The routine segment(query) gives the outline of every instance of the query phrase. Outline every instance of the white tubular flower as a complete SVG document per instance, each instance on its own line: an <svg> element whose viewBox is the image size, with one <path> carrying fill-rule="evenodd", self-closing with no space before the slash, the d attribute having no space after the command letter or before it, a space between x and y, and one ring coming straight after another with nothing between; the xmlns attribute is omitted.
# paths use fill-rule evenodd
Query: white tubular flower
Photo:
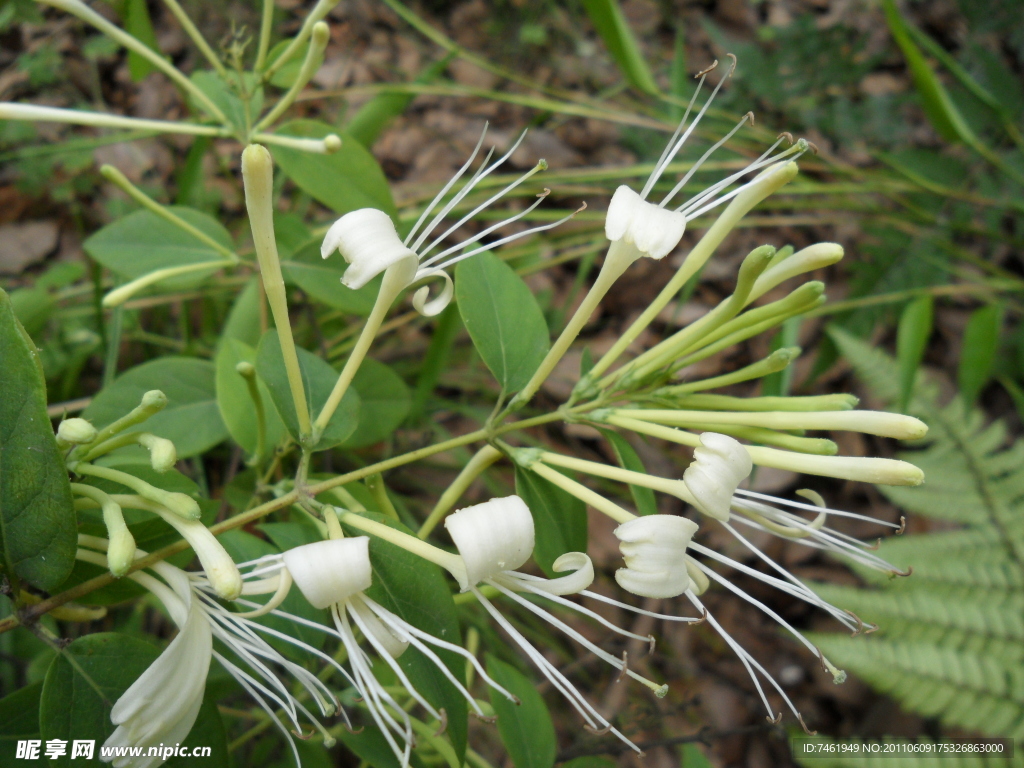
<svg viewBox="0 0 1024 768"><path fill-rule="evenodd" d="M690 589L692 585L685 553L698 527L694 522L679 516L657 514L640 517L616 527L614 533L621 543L620 548L627 567L616 570L615 577L618 584L631 593L652 598L669 598L678 596Z"/></svg>
<svg viewBox="0 0 1024 768"><path fill-rule="evenodd" d="M739 484L750 475L753 466L749 453L737 440L722 434L706 432L700 436L701 447L695 448L693 454L694 460L684 472L684 482L693 495L698 509L705 514L720 520L728 520L731 501Z"/></svg>
<svg viewBox="0 0 1024 768"><path fill-rule="evenodd" d="M736 67L736 58L728 53L732 61L726 75L721 79L688 126L687 122L707 75L718 63L701 73L697 88L679 125L664 150L642 190L638 194L624 185L617 188L609 205L605 227L607 239L628 249L631 260L644 256L661 260L679 244L688 222L730 200L752 185L764 180L761 176L724 194L727 188L750 173L794 159L808 149L809 145L803 140L783 151L773 154L786 137L792 145L792 137L785 133L764 153L741 170L722 179L676 207L669 204L709 157L749 121L753 125L753 113L747 113L736 126L704 153L679 182L657 203L647 202L648 196L699 123L725 81L731 76Z"/></svg>
<svg viewBox="0 0 1024 768"><path fill-rule="evenodd" d="M578 552L567 553L556 560L553 567L556 572L573 571L568 576L550 580L512 570L527 562L534 544L534 526L531 511L519 496L509 496L459 510L446 519L445 524L465 564L465 573L454 573L465 591L471 592L489 613L548 679L581 715L589 729L609 731L639 753L639 748L604 718L582 695L563 674L546 659L478 589L479 583L489 585L514 602L560 630L603 660L662 696L667 693L667 686L660 686L630 670L626 659L613 656L532 600L526 599L521 593L544 598L595 620L618 634L653 643L653 638L640 636L617 627L596 613L562 597L569 594L579 594L629 610L661 618L680 621L696 620L652 614L586 590L593 579L593 567L588 555Z"/></svg>
<svg viewBox="0 0 1024 768"><path fill-rule="evenodd" d="M505 162L518 147L526 133L499 159L490 164L493 148L487 155L482 165L446 202L442 202L477 157L486 135L486 128L468 160L429 204L404 240L400 239L393 222L387 214L377 209L362 209L345 214L330 227L322 243L321 252L325 259L337 249L349 264L341 282L349 288L358 289L382 272L391 269L398 286L395 291L418 281L439 278L444 283L437 297L430 299L427 285L416 291L412 301L417 311L427 316L436 315L447 306L453 294L452 280L444 270L460 261L525 236L553 228L571 218L575 213L554 222L502 237L483 245L476 245L496 231L523 218L535 209L548 194L547 190L523 211L486 227L468 239L443 248L442 243L480 212L487 208L547 166L543 159L532 169L435 235L445 218L479 183Z"/></svg>
<svg viewBox="0 0 1024 768"><path fill-rule="evenodd" d="M275 713L282 708L295 731L301 734L300 713L320 731L328 747L336 741L291 691L291 686L282 681L272 667L281 668L300 683L326 716L341 710L335 695L311 672L283 656L257 633L269 634L337 667L328 655L288 635L255 622L243 615L230 612L215 598L216 592L207 578L200 574L190 574L162 561L151 566L151 572L140 571L127 575L160 599L180 631L170 644L114 704L110 718L117 727L105 743L105 747L142 747L142 757L103 757L117 768L154 768L167 758L145 756L150 746L183 742L194 725L203 697L211 660L215 658L258 703L290 742L297 765L300 760L289 730ZM107 540L80 535L77 559L105 566L108 558L97 550L107 550ZM279 576L248 583L246 592L252 594L278 590L268 609L280 603L286 591L279 590ZM213 638L220 640L230 653L230 659L213 649ZM279 612L280 616L302 623L303 619ZM144 557L147 553L137 549L135 557Z"/></svg>
<svg viewBox="0 0 1024 768"><path fill-rule="evenodd" d="M485 713L463 684L450 671L431 646L459 654L470 662L484 681L514 702L515 697L490 678L474 656L460 646L437 638L410 624L364 594L372 583L372 571L368 548L369 537L332 539L294 548L281 555L263 558L259 573L278 571L280 575L287 575L314 607L330 609L335 629L311 625L340 639L346 649L352 672L342 671L361 697L370 715L403 767L408 767L414 735L411 721L406 711L374 676L372 659L359 645L355 632L357 628L418 704L443 726L447 717L426 700L411 683L403 669L395 660L411 645L429 659L463 696L476 714L484 718Z"/></svg>

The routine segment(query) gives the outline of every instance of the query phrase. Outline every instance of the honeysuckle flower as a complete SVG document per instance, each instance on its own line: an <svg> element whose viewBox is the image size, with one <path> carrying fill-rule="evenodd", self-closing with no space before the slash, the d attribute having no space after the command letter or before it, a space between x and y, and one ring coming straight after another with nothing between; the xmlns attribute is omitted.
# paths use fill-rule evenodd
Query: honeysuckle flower
<svg viewBox="0 0 1024 768"><path fill-rule="evenodd" d="M110 718L117 727L105 743L104 747L141 747L143 757L103 757L117 768L154 768L167 758L145 756L149 746L182 742L193 727L203 700L211 659L216 659L261 706L290 742L297 764L300 760L290 733L275 712L283 708L296 732L301 732L300 714L315 725L329 747L335 741L271 667L278 666L298 681L326 716L341 709L331 691L312 673L275 650L258 633L267 634L291 644L323 660L334 663L326 654L284 633L266 627L228 610L215 599L216 592L204 574L188 573L163 561L150 565L150 572L138 571L128 575L159 599L180 631L161 654L114 703ZM79 537L78 559L106 566L107 540L84 535ZM247 585L246 594L266 592L266 578ZM213 647L216 638L235 659L243 663L248 671ZM136 558L147 554L138 549Z"/></svg>
<svg viewBox="0 0 1024 768"><path fill-rule="evenodd" d="M482 584L490 586L506 597L560 630L602 660L651 689L660 697L667 693L667 686L660 686L629 669L626 657L617 658L593 643L524 594L543 598L595 620L620 635L653 643L653 638L641 636L618 627L594 612L566 599L565 595L578 594L646 615L678 621L699 621L694 619L653 614L589 591L594 576L593 565L586 553L572 552L560 556L553 565L555 572L570 572L564 577L545 579L516 571L531 557L534 546L534 523L530 510L519 496L495 499L456 511L445 520L445 525L464 563L464 572L453 572L464 592L470 592L584 719L588 728L612 733L638 753L640 749L599 713L558 669L548 661L512 624L477 587Z"/></svg>
<svg viewBox="0 0 1024 768"><path fill-rule="evenodd" d="M486 127L468 160L434 198L403 240L399 236L394 223L385 212L371 208L360 209L344 215L332 225L325 236L321 248L323 259L338 251L349 264L342 278L342 283L352 289L361 288L377 275L390 270L398 290L418 281L431 278L440 278L444 284L438 296L428 302L429 290L425 285L414 294L413 303L419 313L429 316L437 315L450 301L453 291L452 280L444 270L458 262L517 239L556 227L569 219L571 215L557 221L512 234L482 245L476 245L492 233L524 217L534 210L548 194L547 190L523 211L487 227L465 240L447 247L440 245L462 226L547 166L543 159L529 171L435 235L443 220L478 184L506 161L522 142L525 132L502 157L491 164L492 148L481 166L446 203L440 203L467 171L477 156L486 135Z"/></svg>
<svg viewBox="0 0 1024 768"><path fill-rule="evenodd" d="M486 716L474 698L437 655L431 646L453 652L468 660L484 681L514 702L515 697L491 679L473 655L460 646L437 638L407 622L364 594L373 582L367 536L334 538L293 548L282 554L262 558L258 571L262 574L274 573L294 584L314 607L330 610L335 630L308 622L304 622L341 640L349 659L351 672L340 670L362 697L369 714L403 767L408 766L413 742L413 729L410 717L402 706L374 676L372 659L360 646L355 633L357 628L416 702L443 726L447 717L418 692L396 660L411 645L428 658L462 695L478 717Z"/></svg>
<svg viewBox="0 0 1024 768"><path fill-rule="evenodd" d="M686 552L699 525L680 516L655 514L636 518L617 527L613 534L621 541L620 548L626 567L616 570L615 579L619 585L633 594L657 599L677 597L699 584L697 592L702 592L707 586L706 580Z"/></svg>
<svg viewBox="0 0 1024 768"><path fill-rule="evenodd" d="M752 469L752 462L749 455L738 441L716 433L705 433L701 435L701 446L694 449L692 462L683 475L685 485L693 495L697 507L707 515L721 519L728 519L729 507L734 493L741 482L748 477Z"/></svg>
<svg viewBox="0 0 1024 768"><path fill-rule="evenodd" d="M763 176L722 195L726 189L749 173L786 162L790 158L806 151L809 145L802 141L779 153L773 154L787 137L792 145L792 137L785 133L764 153L741 170L725 177L686 201L673 208L669 205L709 157L749 121L753 125L753 113L748 113L726 135L707 150L676 185L656 204L648 201L647 197L698 125L720 89L736 68L736 57L729 53L731 61L729 68L691 122L687 123L707 75L717 64L699 74L699 83L679 125L668 143L641 191L637 193L624 184L617 188L609 205L605 226L606 237L634 259L644 256L661 260L677 246L689 221L736 197L750 184L763 183Z"/></svg>

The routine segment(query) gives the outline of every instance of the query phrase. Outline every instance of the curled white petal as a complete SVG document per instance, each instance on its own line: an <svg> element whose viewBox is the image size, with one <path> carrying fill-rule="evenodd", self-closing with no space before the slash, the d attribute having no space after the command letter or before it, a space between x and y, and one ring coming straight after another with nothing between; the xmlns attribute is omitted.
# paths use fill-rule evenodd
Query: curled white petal
<svg viewBox="0 0 1024 768"><path fill-rule="evenodd" d="M294 582L310 603L317 608L327 608L369 588L372 582L372 572L368 550L368 536L327 540L292 548L282 555Z"/></svg>
<svg viewBox="0 0 1024 768"><path fill-rule="evenodd" d="M404 245L398 235L393 222L387 214L377 209L363 208L346 214L334 223L328 231L321 246L321 254L325 258L337 249L350 265L342 277L342 283L351 289L358 289L389 267L403 260L409 260L413 271L419 263L416 254Z"/></svg>
<svg viewBox="0 0 1024 768"><path fill-rule="evenodd" d="M515 570L528 560L533 550L535 538L533 518L528 507L520 497L514 495L495 499L456 511L446 519L445 526L465 563L466 571L466 581L460 585L464 591L484 580L505 571Z"/></svg>
<svg viewBox="0 0 1024 768"><path fill-rule="evenodd" d="M426 317L436 316L446 308L452 299L454 288L452 279L447 273L439 269L424 269L417 273L415 280L441 278L443 283L440 293L432 299L429 299L430 289L425 285L416 290L413 296L413 305L417 312Z"/></svg>
<svg viewBox="0 0 1024 768"><path fill-rule="evenodd" d="M610 202L605 225L606 235L612 242L621 240L634 244L641 254L660 260L674 249L684 234L687 217L682 213L669 210L647 202L627 186L621 185L615 192Z"/></svg>
<svg viewBox="0 0 1024 768"><path fill-rule="evenodd" d="M212 634L210 626L197 601L193 601L180 632L161 654L115 703L111 711L111 722L118 726L103 746L142 747L144 756L149 747L164 743L172 744L183 740L193 726L202 702L212 651ZM100 758L114 763L115 768L131 765L145 768L163 763L163 758L155 757L140 762L129 757Z"/></svg>
<svg viewBox="0 0 1024 768"><path fill-rule="evenodd" d="M530 587L555 595L563 595L576 594L588 588L594 580L594 570L592 562L587 554L580 552L569 552L562 555L553 562L552 569L557 572L573 571L568 575L553 579L540 579L536 581L530 580Z"/></svg>
<svg viewBox="0 0 1024 768"><path fill-rule="evenodd" d="M752 463L749 452L735 439L718 433L706 432L699 437L702 445L694 450L694 460L684 473L684 482L695 498L697 508L703 513L720 520L728 520L733 495L739 485L752 471Z"/></svg>
<svg viewBox="0 0 1024 768"><path fill-rule="evenodd" d="M616 571L615 577L620 586L634 594L655 598L666 598L679 596L692 586L686 563L685 553L698 526L688 519L673 515L647 515L630 521L617 527L613 533L621 541L620 548L627 567Z"/></svg>

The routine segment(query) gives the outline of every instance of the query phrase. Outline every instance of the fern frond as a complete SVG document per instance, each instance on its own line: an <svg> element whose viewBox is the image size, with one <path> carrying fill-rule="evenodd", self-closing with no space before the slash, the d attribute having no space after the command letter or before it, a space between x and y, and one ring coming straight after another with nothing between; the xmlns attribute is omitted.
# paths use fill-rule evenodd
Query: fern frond
<svg viewBox="0 0 1024 768"><path fill-rule="evenodd" d="M872 637L847 637L842 635L814 633L809 638L827 654L879 690L898 700L908 709L929 716L941 717L945 723L989 735L1024 738L1024 667L1004 663L985 654L973 654L923 643L916 643Z"/></svg>

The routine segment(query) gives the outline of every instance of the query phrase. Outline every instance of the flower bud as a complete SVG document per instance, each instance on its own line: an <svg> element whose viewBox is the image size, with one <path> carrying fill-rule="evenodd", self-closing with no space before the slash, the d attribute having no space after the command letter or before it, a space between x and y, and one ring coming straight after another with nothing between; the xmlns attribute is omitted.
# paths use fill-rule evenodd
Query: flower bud
<svg viewBox="0 0 1024 768"><path fill-rule="evenodd" d="M533 551L535 539L533 518L529 508L520 497L515 495L496 499L456 511L446 519L445 526L464 561L466 570L466 581L459 580L463 592L484 580L505 571L515 570L528 560Z"/></svg>
<svg viewBox="0 0 1024 768"><path fill-rule="evenodd" d="M680 516L655 514L639 517L616 528L614 533L621 543L620 548L627 567L616 570L615 577L619 585L631 593L651 598L668 598L678 596L692 587L684 553L698 527L696 523Z"/></svg>
<svg viewBox="0 0 1024 768"><path fill-rule="evenodd" d="M418 259L415 253L404 245L398 235L392 220L385 212L372 208L364 208L345 214L330 227L321 246L322 257L326 258L337 249L350 265L342 277L342 284L352 289L361 288L377 275L384 272L389 266L408 259L410 272L408 283L412 280L418 265Z"/></svg>
<svg viewBox="0 0 1024 768"><path fill-rule="evenodd" d="M58 427L56 438L59 448L65 449L73 445L80 445L90 443L97 437L97 430L90 422L81 418L72 418L63 420Z"/></svg>
<svg viewBox="0 0 1024 768"><path fill-rule="evenodd" d="M752 462L748 451L735 439L718 433L706 432L699 436L702 446L694 449L694 460L684 473L683 479L695 499L698 510L714 518L725 521L729 520L732 497L740 483L749 475L752 469Z"/></svg>
<svg viewBox="0 0 1024 768"><path fill-rule="evenodd" d="M146 391L141 400L140 407L146 411L147 415L152 415L160 411L167 405L168 399L164 392L157 390Z"/></svg>
<svg viewBox="0 0 1024 768"><path fill-rule="evenodd" d="M369 588L372 583L372 571L368 550L369 536L325 540L293 548L283 553L284 562L294 582L312 606L322 609L341 602Z"/></svg>
<svg viewBox="0 0 1024 768"><path fill-rule="evenodd" d="M610 241L621 241L634 245L641 255L660 260L675 248L684 234L687 219L685 215L647 202L627 186L623 185L617 188L610 202L605 224L606 235Z"/></svg>
<svg viewBox="0 0 1024 768"><path fill-rule="evenodd" d="M136 543L131 533L123 524L118 527L108 526L108 532L109 542L107 552L108 567L112 575L119 578L125 575L134 560L136 549Z"/></svg>
<svg viewBox="0 0 1024 768"><path fill-rule="evenodd" d="M843 247L834 243L816 243L779 262L773 264L756 281L749 297L749 301L753 301L784 281L796 276L835 264L844 257Z"/></svg>
<svg viewBox="0 0 1024 768"><path fill-rule="evenodd" d="M176 449L173 442L167 439L158 437L149 433L143 433L138 436L138 442L150 452L151 467L158 472L163 473L173 468L177 460Z"/></svg>

